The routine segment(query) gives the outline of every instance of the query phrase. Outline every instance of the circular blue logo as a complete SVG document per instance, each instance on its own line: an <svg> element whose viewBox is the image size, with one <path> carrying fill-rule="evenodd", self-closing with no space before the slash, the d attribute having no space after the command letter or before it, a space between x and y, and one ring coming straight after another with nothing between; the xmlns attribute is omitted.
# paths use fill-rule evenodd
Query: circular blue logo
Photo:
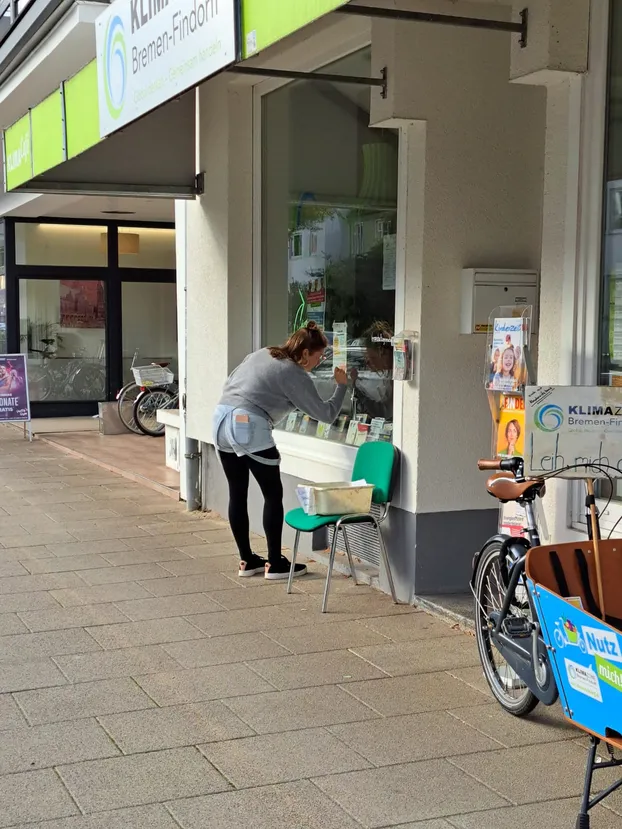
<svg viewBox="0 0 622 829"><path fill-rule="evenodd" d="M127 81L127 57L123 22L119 15L113 15L108 22L106 29L104 51L104 77L105 93L107 108L112 118L116 120L121 114L125 102Z"/></svg>
<svg viewBox="0 0 622 829"><path fill-rule="evenodd" d="M541 431L548 432L555 432L560 428L564 421L564 413L560 406L553 404L546 404L539 407L536 411L534 417L535 424Z"/></svg>

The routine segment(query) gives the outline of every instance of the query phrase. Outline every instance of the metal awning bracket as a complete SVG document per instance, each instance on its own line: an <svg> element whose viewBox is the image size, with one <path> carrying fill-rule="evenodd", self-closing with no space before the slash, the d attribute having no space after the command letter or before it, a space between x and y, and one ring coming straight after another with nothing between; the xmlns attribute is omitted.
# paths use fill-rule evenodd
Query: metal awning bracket
<svg viewBox="0 0 622 829"><path fill-rule="evenodd" d="M520 22L495 20L484 18L479 18L413 11L391 8L381 8L348 4L336 10L336 13L355 15L373 18L382 18L408 22L423 22L462 27L508 32L520 35L519 42L521 48L527 47L528 21L528 8L523 9L520 13Z"/></svg>
<svg viewBox="0 0 622 829"><path fill-rule="evenodd" d="M252 67L233 65L228 71L239 74L259 76L292 80L306 80L350 84L380 88L382 97L387 98L387 68L383 68L378 78L309 71L307 72L288 70L273 69L261 67Z"/></svg>

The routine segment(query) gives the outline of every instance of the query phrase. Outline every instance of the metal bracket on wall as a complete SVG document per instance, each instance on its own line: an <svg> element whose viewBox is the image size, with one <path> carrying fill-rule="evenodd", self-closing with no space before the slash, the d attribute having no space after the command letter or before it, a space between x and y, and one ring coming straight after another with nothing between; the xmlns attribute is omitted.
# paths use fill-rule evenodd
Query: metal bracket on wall
<svg viewBox="0 0 622 829"><path fill-rule="evenodd" d="M381 97L386 98L387 94L387 71L386 67L381 70L381 74L379 78L345 75L311 71L307 72L285 70L243 66L235 65L228 70L234 73L292 80L303 80L322 81L376 87L381 88Z"/></svg>
<svg viewBox="0 0 622 829"><path fill-rule="evenodd" d="M359 6L348 4L336 10L336 13L356 15L374 18L383 18L409 22L423 22L462 27L482 29L514 33L520 35L519 43L522 49L527 46L528 23L528 8L523 9L520 13L520 22L495 20L484 18L477 18L386 8Z"/></svg>
<svg viewBox="0 0 622 829"><path fill-rule="evenodd" d="M195 178L195 182L194 189L195 194L199 196L204 194L205 190L204 183L205 175L204 171L196 174Z"/></svg>

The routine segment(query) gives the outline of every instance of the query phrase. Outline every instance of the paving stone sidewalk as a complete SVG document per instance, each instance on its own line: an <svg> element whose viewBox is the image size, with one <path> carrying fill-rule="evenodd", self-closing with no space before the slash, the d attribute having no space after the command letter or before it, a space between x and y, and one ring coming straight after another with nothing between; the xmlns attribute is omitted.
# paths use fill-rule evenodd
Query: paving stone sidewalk
<svg viewBox="0 0 622 829"><path fill-rule="evenodd" d="M287 829L511 829L572 829L583 779L585 740L563 721L558 710L542 710L524 722L506 716L490 698L483 683L473 638L422 612L392 604L387 597L336 575L328 615L320 614L321 568L296 583L296 593L288 597L284 585L237 579L234 546L225 522L186 513L182 504L37 442L27 444L16 429L0 426L0 827L55 829ZM622 828L622 797L612 798L594 813L593 829Z"/></svg>

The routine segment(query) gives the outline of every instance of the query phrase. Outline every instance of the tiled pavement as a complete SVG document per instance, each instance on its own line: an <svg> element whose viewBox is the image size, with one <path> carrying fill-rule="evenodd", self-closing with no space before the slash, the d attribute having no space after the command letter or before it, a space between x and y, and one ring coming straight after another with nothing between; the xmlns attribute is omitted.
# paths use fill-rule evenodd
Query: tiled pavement
<svg viewBox="0 0 622 829"><path fill-rule="evenodd" d="M288 829L352 829L399 826L403 829L530 829L572 829L583 775L584 741L555 711L543 710L525 722L504 715L486 694L472 638L421 612L392 605L387 597L336 576L328 615L320 614L320 572L297 582L296 593L288 597L283 584L236 580L232 541L225 523L185 513L182 505L40 443L26 444L16 430L0 428L0 826L51 829ZM622 828L622 797L594 812L593 829Z"/></svg>

